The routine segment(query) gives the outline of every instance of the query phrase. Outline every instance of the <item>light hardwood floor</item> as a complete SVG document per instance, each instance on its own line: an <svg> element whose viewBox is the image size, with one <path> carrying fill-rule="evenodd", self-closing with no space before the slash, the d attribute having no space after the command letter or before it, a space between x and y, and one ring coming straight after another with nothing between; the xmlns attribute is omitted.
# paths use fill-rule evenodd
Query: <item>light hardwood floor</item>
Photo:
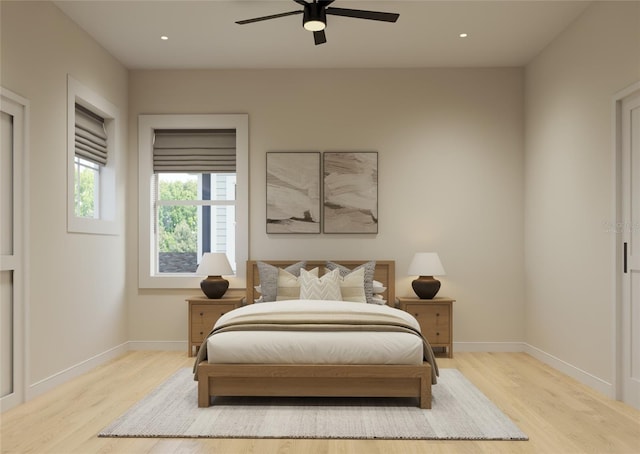
<svg viewBox="0 0 640 454"><path fill-rule="evenodd" d="M610 400L523 353L456 353L453 359L439 359L440 367L458 368L529 436L530 441L398 441L350 440L170 439L131 439L97 438L96 434L179 368L192 365L193 359L180 352L130 352L124 356L100 367L48 393L1 415L0 440L2 453L82 453L230 453L283 454L350 453L383 454L442 453L640 453L640 412L619 402Z"/></svg>

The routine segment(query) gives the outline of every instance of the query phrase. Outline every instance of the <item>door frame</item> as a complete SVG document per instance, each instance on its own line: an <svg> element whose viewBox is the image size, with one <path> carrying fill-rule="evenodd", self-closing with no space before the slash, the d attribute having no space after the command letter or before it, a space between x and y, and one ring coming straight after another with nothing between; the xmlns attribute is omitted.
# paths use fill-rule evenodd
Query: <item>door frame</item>
<svg viewBox="0 0 640 454"><path fill-rule="evenodd" d="M21 301L13 315L14 339L18 339L13 345L14 370L14 391L0 400L0 411L3 412L24 402L27 398L29 370L28 319L29 308L28 279L28 260L29 254L28 243L25 232L29 232L28 211L29 207L28 178L29 148L29 123L30 111L29 100L7 89L0 87L1 110L12 114L14 118L18 118L21 124L21 134L14 136L14 140L21 152L18 159L14 156L14 222L19 228L14 230L14 246L19 255L15 268L13 285L14 301ZM11 105L14 112L5 111L5 105Z"/></svg>
<svg viewBox="0 0 640 454"><path fill-rule="evenodd" d="M613 253L612 271L614 284L612 328L613 338L612 342L613 366L613 393L612 397L621 401L623 397L623 360L622 356L623 348L623 330L622 326L623 304L623 262L624 258L623 247L623 237L619 228L623 211L623 184L622 165L623 161L622 148L623 139L622 134L622 102L626 98L640 90L640 80L615 94L613 98L613 110L612 121L614 161L614 189L613 222L607 226L612 233Z"/></svg>

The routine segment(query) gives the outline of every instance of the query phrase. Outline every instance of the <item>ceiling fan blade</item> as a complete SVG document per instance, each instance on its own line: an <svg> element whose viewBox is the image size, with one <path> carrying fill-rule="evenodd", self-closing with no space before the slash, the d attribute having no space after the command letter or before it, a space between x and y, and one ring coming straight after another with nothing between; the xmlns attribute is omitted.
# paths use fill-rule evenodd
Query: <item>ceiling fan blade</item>
<svg viewBox="0 0 640 454"><path fill-rule="evenodd" d="M326 9L326 14L348 17L372 20L390 22L396 22L400 15L396 13L379 12L375 11L360 10L340 8L328 7Z"/></svg>
<svg viewBox="0 0 640 454"><path fill-rule="evenodd" d="M260 17L244 20L236 21L236 24L240 24L240 25L252 23L267 20L283 17L293 15L301 14L303 13L302 9L297 11L293 11L266 16Z"/></svg>
<svg viewBox="0 0 640 454"><path fill-rule="evenodd" d="M318 0L318 3L322 5L321 6L325 7L329 5L335 1L336 0Z"/></svg>
<svg viewBox="0 0 640 454"><path fill-rule="evenodd" d="M317 45L322 44L327 42L325 33L324 29L320 31L316 31L313 33L314 37L315 45Z"/></svg>
<svg viewBox="0 0 640 454"><path fill-rule="evenodd" d="M308 3L304 0L292 0L295 2L303 6L306 6L307 4Z"/></svg>

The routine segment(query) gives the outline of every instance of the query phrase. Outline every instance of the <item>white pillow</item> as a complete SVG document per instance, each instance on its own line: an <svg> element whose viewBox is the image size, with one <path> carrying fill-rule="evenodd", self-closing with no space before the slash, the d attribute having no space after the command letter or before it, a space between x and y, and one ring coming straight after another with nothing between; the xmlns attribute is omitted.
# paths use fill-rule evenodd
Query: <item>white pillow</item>
<svg viewBox="0 0 640 454"><path fill-rule="evenodd" d="M282 269L278 270L277 286L276 301L280 301L296 299L300 299L300 278ZM315 268L308 272L316 277L318 276L318 268Z"/></svg>
<svg viewBox="0 0 640 454"><path fill-rule="evenodd" d="M373 293L375 294L379 294L383 293L387 289L380 281L374 280L373 283Z"/></svg>
<svg viewBox="0 0 640 454"><path fill-rule="evenodd" d="M360 268L353 271L345 276L340 278L340 288L342 300L346 301L363 303L367 302L364 286L365 268ZM324 271L328 272L330 271L326 270Z"/></svg>
<svg viewBox="0 0 640 454"><path fill-rule="evenodd" d="M300 276L300 299L313 300L325 300L342 301L340 289L340 277L339 270L334 270L324 275L320 278L302 268Z"/></svg>

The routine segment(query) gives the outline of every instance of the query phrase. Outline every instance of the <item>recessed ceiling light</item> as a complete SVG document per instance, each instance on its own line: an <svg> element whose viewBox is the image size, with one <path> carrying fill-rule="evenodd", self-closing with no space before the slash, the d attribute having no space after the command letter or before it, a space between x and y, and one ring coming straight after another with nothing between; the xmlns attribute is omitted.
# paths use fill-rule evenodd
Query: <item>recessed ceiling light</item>
<svg viewBox="0 0 640 454"><path fill-rule="evenodd" d="M161 40L165 40L165 41L169 39L168 36L164 35L163 34L160 38Z"/></svg>
<svg viewBox="0 0 640 454"><path fill-rule="evenodd" d="M459 36L460 38L464 38L468 37L468 34L466 33L460 33Z"/></svg>

